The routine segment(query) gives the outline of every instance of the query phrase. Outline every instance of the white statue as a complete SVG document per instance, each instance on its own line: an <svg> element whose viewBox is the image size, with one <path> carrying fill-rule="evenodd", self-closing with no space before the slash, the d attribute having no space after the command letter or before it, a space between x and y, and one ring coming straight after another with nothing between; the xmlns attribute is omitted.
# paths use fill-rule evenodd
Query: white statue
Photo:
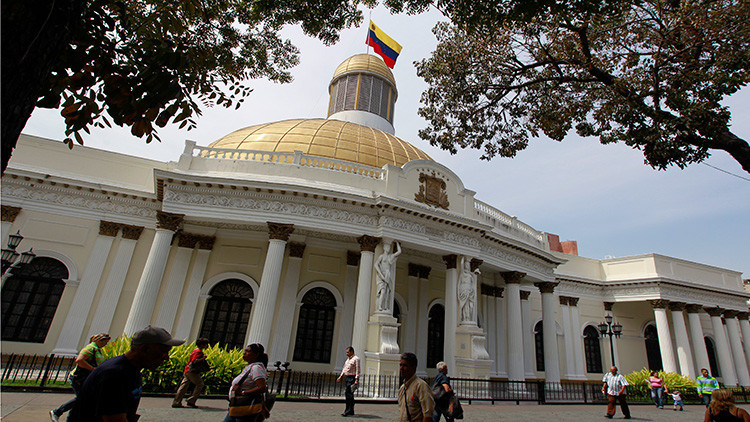
<svg viewBox="0 0 750 422"><path fill-rule="evenodd" d="M461 262L461 273L460 273L457 287L460 313L462 324L476 324L476 289L477 277L480 273L479 269L471 270L471 259L462 255Z"/></svg>
<svg viewBox="0 0 750 422"><path fill-rule="evenodd" d="M392 294L395 281L396 259L402 253L399 242L394 242L396 247L396 252L392 252L392 246L391 242L384 242L384 251L377 260L375 267L376 271L377 289L377 296L376 301L378 311L385 312L392 312L393 295Z"/></svg>

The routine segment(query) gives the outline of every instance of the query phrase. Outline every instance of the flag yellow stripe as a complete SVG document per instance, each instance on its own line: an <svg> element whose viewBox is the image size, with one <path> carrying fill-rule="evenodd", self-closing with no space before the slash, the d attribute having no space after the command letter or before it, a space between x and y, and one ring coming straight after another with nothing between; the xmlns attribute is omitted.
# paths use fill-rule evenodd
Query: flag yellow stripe
<svg viewBox="0 0 750 422"><path fill-rule="evenodd" d="M378 39L390 48L397 53L400 53L402 46L395 41L381 30L372 22L370 22L370 28L375 34Z"/></svg>

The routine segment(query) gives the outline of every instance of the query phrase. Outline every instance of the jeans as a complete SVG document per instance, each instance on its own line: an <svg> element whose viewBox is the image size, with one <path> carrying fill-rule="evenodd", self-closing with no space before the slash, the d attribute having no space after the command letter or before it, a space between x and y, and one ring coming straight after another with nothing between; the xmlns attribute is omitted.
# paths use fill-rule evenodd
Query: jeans
<svg viewBox="0 0 750 422"><path fill-rule="evenodd" d="M72 387L75 395L74 397L57 408L53 411L57 416L61 416L64 413L72 409L76 403L77 397L80 391L80 387L82 386L82 382L72 375L69 375L68 380Z"/></svg>
<svg viewBox="0 0 750 422"><path fill-rule="evenodd" d="M705 392L702 396L702 399L705 406L708 407L712 399L712 395L710 394L705 394Z"/></svg>
<svg viewBox="0 0 750 422"><path fill-rule="evenodd" d="M651 391L651 395L654 402L657 407L662 408L663 408L663 394L664 388L662 387L658 387L654 388L652 387Z"/></svg>
<svg viewBox="0 0 750 422"><path fill-rule="evenodd" d="M354 415L354 392L352 391L352 387L355 381L355 376L347 375L345 378L345 397L346 405L344 413Z"/></svg>

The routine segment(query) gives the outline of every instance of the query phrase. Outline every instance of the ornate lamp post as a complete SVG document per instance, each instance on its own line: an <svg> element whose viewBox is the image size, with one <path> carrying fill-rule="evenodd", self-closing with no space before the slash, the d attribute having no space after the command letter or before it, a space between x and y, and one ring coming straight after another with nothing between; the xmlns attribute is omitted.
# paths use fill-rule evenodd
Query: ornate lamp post
<svg viewBox="0 0 750 422"><path fill-rule="evenodd" d="M16 249L23 239L23 236L18 233L9 235L7 247L2 249L2 275L6 274L10 268L19 268L31 262L36 256L31 249L25 252L19 254Z"/></svg>
<svg viewBox="0 0 750 422"><path fill-rule="evenodd" d="M611 314L605 316L606 322L603 322L597 325L602 336L609 336L610 349L612 362L612 366L616 366L615 359L613 341L613 337L620 337L622 333L622 325L618 323L613 323L613 318Z"/></svg>

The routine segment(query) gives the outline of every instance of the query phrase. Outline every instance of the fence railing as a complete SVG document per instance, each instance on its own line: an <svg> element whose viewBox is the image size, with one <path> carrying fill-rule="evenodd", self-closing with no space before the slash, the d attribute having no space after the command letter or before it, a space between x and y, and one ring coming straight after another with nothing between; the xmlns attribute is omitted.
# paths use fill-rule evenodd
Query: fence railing
<svg viewBox="0 0 750 422"><path fill-rule="evenodd" d="M514 381L490 379L453 378L450 384L463 401L535 402L541 404L579 403L583 404L604 403L608 400L601 392L602 383L589 381L565 381L551 384L542 380L532 381ZM21 386L29 388L68 387L67 378L74 365L73 359L66 357L18 354L3 355L0 365L2 386ZM336 382L338 374L284 370L269 370L268 388L281 399L306 400L337 399L344 396L345 382ZM380 375L361 375L358 389L354 393L356 398L369 399L396 400L401 382L398 376ZM634 403L648 403L652 402L650 389L644 386L629 386L628 391L628 401ZM750 403L750 389L743 387L730 387L737 403ZM680 391L685 403L702 403L694 388L669 388ZM212 392L227 392L231 380L226 380L210 386ZM145 392L176 392L177 385L172 389L144 385ZM670 397L665 394L665 406L672 403ZM426 382L431 383L431 379L427 378Z"/></svg>

